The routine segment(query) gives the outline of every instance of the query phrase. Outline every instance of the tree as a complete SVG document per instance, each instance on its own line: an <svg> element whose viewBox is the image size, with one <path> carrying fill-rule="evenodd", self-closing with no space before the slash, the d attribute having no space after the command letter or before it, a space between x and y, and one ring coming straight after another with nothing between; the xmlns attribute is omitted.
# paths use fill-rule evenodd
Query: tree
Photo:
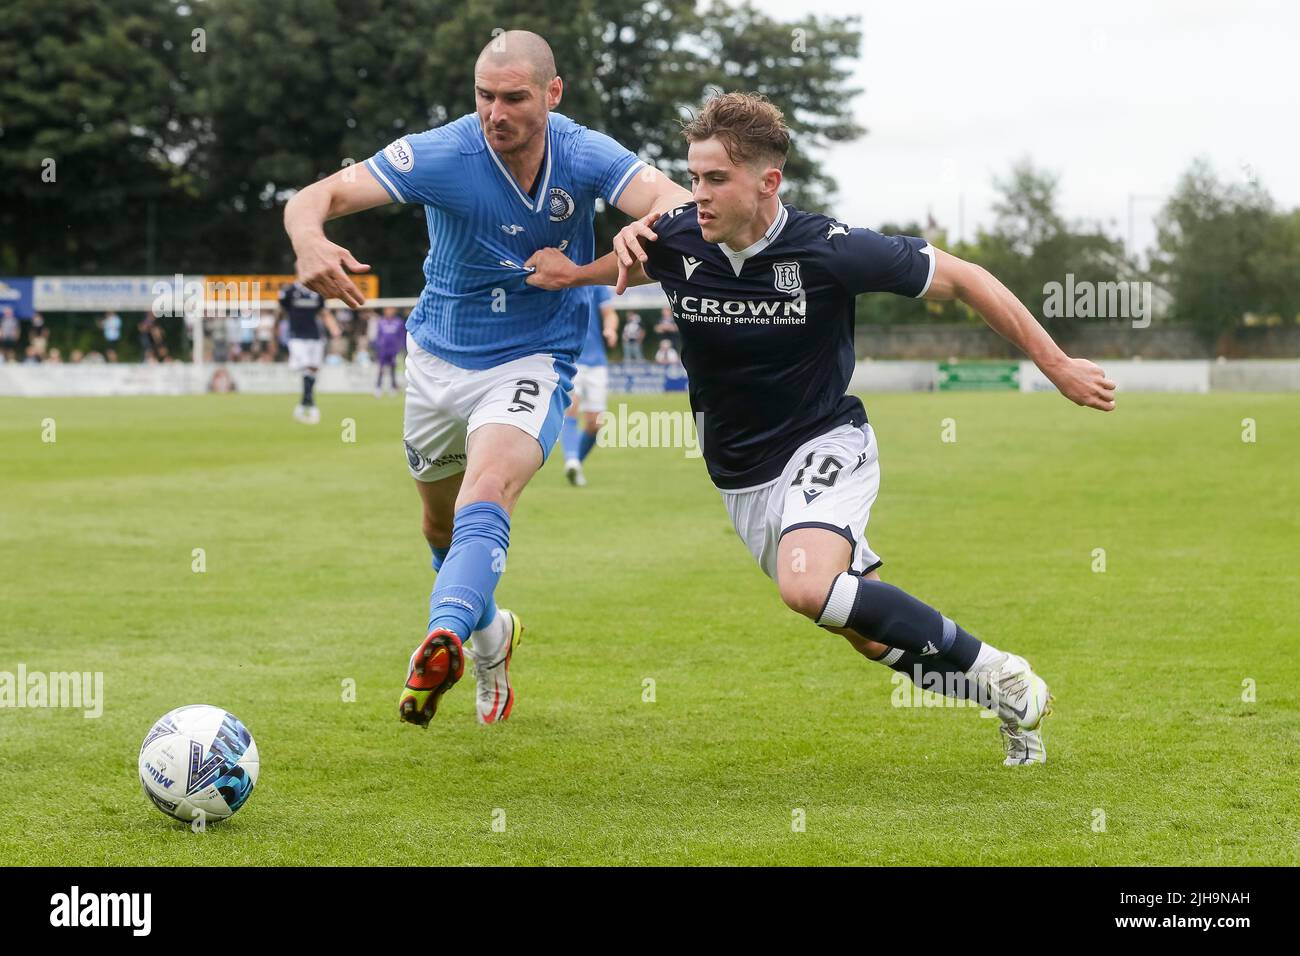
<svg viewBox="0 0 1300 956"><path fill-rule="evenodd" d="M849 118L848 59L856 54L861 37L853 21L809 19L785 25L751 8L716 3L703 16L690 0L641 0L612 6L591 0L556 0L540 6L505 0L466 4L452 0L358 0L341 8L328 0L209 0L188 6L175 0L70 0L56 9L37 0L12 0L0 10L0 58L7 66L0 88L0 218L5 268L20 272L139 272L148 267L150 247L167 251L156 271L229 272L289 271L293 257L280 225L283 204L295 190L352 162L362 162L397 136L443 123L473 109L472 70L477 54L498 29L533 29L548 38L567 86L561 110L680 175L686 150L677 121L713 87L759 89L787 109L798 146L787 170L790 198L816 205L834 188L812 160L819 145L859 134ZM333 224L330 232L373 266L386 294L415 294L423 281L419 268L428 242L421 210L395 206ZM53 154L60 158L58 190L39 183L41 157ZM614 211L597 219L598 248L603 248L625 217ZM191 30L203 30L201 49L192 49Z"/></svg>
<svg viewBox="0 0 1300 956"><path fill-rule="evenodd" d="M190 10L174 0L67 0L55 5L36 0L7 0L0 8L0 61L5 65L0 97L0 268L12 272L142 271L148 265L146 236L150 221L165 222L184 204L187 192L186 161L195 149L201 126L194 84Z"/></svg>
<svg viewBox="0 0 1300 956"><path fill-rule="evenodd" d="M1045 287L1050 283L1064 283L1069 273L1078 279L1096 282L1116 281L1125 270L1121 244L1094 227L1069 224L1057 209L1059 178L1048 171L1036 169L1027 157L1013 165L1008 177L993 182L1001 197L994 205L995 223L991 231L980 230L968 257L983 266L1012 291L1049 329L1071 320L1043 316Z"/></svg>
<svg viewBox="0 0 1300 956"><path fill-rule="evenodd" d="M1300 269L1300 229L1297 225L1297 213L1279 215L1269 194L1256 182L1233 184L1221 182L1206 159L1197 159L1184 174L1157 218L1157 250L1152 263L1165 274L1174 300L1171 318L1194 326L1210 339L1237 326L1247 313L1275 313L1293 322L1300 307Z"/></svg>
<svg viewBox="0 0 1300 956"><path fill-rule="evenodd" d="M818 165L818 156L830 143L850 141L866 133L852 117L852 99L861 91L849 85L852 63L859 55L861 36L857 17L840 18L807 16L787 22L773 19L746 2L734 6L715 0L704 17L700 37L707 53L703 76L706 86L728 91L761 92L782 109L792 133L792 149L784 172L788 183L784 199L810 211L824 211L834 197L835 183Z"/></svg>

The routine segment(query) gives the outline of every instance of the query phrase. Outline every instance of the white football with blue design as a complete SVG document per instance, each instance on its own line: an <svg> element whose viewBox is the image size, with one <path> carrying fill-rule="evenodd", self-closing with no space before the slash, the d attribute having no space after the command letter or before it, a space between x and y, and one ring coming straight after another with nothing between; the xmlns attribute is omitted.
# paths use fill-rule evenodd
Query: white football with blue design
<svg viewBox="0 0 1300 956"><path fill-rule="evenodd" d="M215 820L230 817L246 802L256 782L259 770L259 758L256 744L247 728L233 715L220 708L207 705L190 705L173 710L158 720L143 741L138 760L140 778L146 795L163 812L187 823L200 819Z"/></svg>

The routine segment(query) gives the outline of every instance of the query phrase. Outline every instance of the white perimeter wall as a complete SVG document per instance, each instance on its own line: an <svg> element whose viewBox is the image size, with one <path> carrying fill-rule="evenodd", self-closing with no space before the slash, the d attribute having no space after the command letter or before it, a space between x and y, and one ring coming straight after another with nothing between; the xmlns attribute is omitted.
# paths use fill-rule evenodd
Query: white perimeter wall
<svg viewBox="0 0 1300 956"><path fill-rule="evenodd" d="M194 394L204 392L215 365L198 368L185 363L166 364L60 365L0 364L0 396L85 396ZM1271 392L1300 391L1300 360L1198 360L1176 361L1107 360L1100 363L1123 391L1148 392L1266 391ZM850 386L852 391L877 392L933 391L938 379L938 363L925 361L866 361L857 364ZM241 392L295 394L300 391L301 377L283 364L236 363L226 366ZM377 368L372 365L333 365L320 370L317 387L322 392L367 392L373 390ZM1021 362L1020 385L1021 392L1048 390L1053 387L1030 362Z"/></svg>

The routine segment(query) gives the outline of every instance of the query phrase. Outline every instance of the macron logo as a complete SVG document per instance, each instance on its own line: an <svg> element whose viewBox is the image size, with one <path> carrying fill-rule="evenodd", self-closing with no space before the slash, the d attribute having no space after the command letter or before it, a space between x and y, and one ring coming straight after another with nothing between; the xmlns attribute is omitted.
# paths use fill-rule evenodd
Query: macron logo
<svg viewBox="0 0 1300 956"><path fill-rule="evenodd" d="M693 257L683 256L683 264L685 277L688 281L703 260Z"/></svg>
<svg viewBox="0 0 1300 956"><path fill-rule="evenodd" d="M921 651L920 656L929 656L938 654L938 649L933 642L927 641L925 648Z"/></svg>
<svg viewBox="0 0 1300 956"><path fill-rule="evenodd" d="M829 226L826 238L828 240L837 235L842 235L847 236L850 234L848 226L840 223L833 223Z"/></svg>
<svg viewBox="0 0 1300 956"><path fill-rule="evenodd" d="M514 224L507 226L503 224L500 227L505 234L513 236L524 231L524 227L520 225Z"/></svg>
<svg viewBox="0 0 1300 956"><path fill-rule="evenodd" d="M134 936L148 936L151 931L151 893L81 893L75 884L69 893L56 893L51 898L50 924L54 927L131 927Z"/></svg>

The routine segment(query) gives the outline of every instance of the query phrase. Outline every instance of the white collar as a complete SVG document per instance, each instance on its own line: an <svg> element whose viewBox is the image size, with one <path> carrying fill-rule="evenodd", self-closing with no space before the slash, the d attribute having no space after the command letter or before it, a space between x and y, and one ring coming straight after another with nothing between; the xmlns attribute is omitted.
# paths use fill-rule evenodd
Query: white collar
<svg viewBox="0 0 1300 956"><path fill-rule="evenodd" d="M485 147L494 163L525 207L534 213L540 212L547 200L552 161L551 135L548 113L547 139L543 167L541 174L541 182L538 187L535 200L530 198L522 189L515 178L492 147L480 125L480 131L484 141Z"/></svg>
<svg viewBox="0 0 1300 956"><path fill-rule="evenodd" d="M769 246L780 233L788 219L788 213L784 204L778 203L778 212L772 223L763 235L751 245L740 251L733 250L725 243L718 243L719 248L726 255L732 266L735 275L739 276L744 263L749 258L759 253Z"/></svg>

